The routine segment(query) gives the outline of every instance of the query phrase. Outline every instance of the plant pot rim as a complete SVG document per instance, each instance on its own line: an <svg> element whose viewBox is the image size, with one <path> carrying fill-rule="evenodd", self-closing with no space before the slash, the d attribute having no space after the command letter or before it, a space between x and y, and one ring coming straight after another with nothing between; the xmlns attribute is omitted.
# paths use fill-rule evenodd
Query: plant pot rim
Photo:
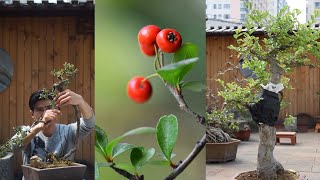
<svg viewBox="0 0 320 180"><path fill-rule="evenodd" d="M232 139L228 142L222 143L214 143L208 142L205 144L228 144L235 143L239 143L241 140L233 138L230 138Z"/></svg>
<svg viewBox="0 0 320 180"><path fill-rule="evenodd" d="M303 178L303 174L301 174L301 172L296 171L292 169L285 169L285 171L289 171L295 173L297 173L299 177L299 178ZM242 173L251 171L255 171L253 170L248 170L246 171L242 171L238 173L234 174L234 176L231 176L233 177L229 180L235 180L237 176L241 174Z"/></svg>
<svg viewBox="0 0 320 180"><path fill-rule="evenodd" d="M31 164L23 165L21 165L22 167L29 168L39 171L45 171L53 169L62 169L74 167L86 167L86 165L78 163L73 162L73 165L69 166L60 167L48 168L41 169L37 168L31 166Z"/></svg>

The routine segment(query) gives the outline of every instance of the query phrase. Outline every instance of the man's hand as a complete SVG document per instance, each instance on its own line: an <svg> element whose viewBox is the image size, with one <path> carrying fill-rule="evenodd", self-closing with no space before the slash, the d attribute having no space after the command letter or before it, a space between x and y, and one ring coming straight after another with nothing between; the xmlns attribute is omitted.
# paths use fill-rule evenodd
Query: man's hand
<svg viewBox="0 0 320 180"><path fill-rule="evenodd" d="M57 107L61 107L67 105L78 105L80 111L84 119L89 119L91 118L93 114L92 109L86 102L81 95L77 94L74 92L68 89L61 92L56 96L54 100L56 103Z"/></svg>
<svg viewBox="0 0 320 180"><path fill-rule="evenodd" d="M47 109L43 116L41 121L36 125L34 127L38 132L43 130L50 126L53 122L61 116L61 111L57 109L49 109L48 111Z"/></svg>
<svg viewBox="0 0 320 180"><path fill-rule="evenodd" d="M63 91L58 94L54 100L55 100L57 107L61 107L67 105L80 105L84 103L86 103L85 102L82 96L68 89L64 91Z"/></svg>

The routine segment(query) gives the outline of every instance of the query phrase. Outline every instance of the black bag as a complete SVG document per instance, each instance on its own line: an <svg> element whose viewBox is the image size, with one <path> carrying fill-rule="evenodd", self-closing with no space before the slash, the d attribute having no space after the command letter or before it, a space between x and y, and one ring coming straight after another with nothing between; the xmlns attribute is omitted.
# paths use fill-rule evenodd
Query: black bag
<svg viewBox="0 0 320 180"><path fill-rule="evenodd" d="M277 93L263 89L261 97L262 98L259 102L248 105L247 106L252 116L252 119L257 123L262 123L273 127L278 118L278 117L280 110L280 104L281 100L279 100L279 98L278 93Z"/></svg>

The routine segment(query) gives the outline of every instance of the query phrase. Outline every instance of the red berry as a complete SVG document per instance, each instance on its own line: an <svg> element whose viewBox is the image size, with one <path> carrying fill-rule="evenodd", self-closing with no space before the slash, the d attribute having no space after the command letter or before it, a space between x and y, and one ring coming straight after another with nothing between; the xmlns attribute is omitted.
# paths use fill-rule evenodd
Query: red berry
<svg viewBox="0 0 320 180"><path fill-rule="evenodd" d="M151 97L152 93L152 87L149 81L147 80L143 77L137 76L139 77L135 77L130 80L127 85L127 93L130 98L137 103L143 103L145 102Z"/></svg>
<svg viewBox="0 0 320 180"><path fill-rule="evenodd" d="M168 53L172 53L179 49L181 46L182 40L181 36L176 30L172 29L162 29L158 34L156 38L156 42L159 48L163 51Z"/></svg>
<svg viewBox="0 0 320 180"><path fill-rule="evenodd" d="M153 46L144 46L140 45L140 48L141 52L142 52L146 55L150 56L154 56L155 54L155 47Z"/></svg>
<svg viewBox="0 0 320 180"><path fill-rule="evenodd" d="M160 31L161 30L160 27L153 25L149 25L144 27L139 31L138 36L138 40L140 47L144 47L141 49L143 53L149 56L155 55L154 44L156 44L156 37L157 35ZM147 53L144 51L142 50L144 49L148 49ZM154 52L152 53L150 53L149 50L152 51Z"/></svg>

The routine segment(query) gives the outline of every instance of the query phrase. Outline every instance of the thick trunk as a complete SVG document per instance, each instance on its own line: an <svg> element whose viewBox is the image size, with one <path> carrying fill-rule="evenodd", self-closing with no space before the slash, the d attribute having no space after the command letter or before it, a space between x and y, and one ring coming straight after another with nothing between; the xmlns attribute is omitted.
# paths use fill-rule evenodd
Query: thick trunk
<svg viewBox="0 0 320 180"><path fill-rule="evenodd" d="M276 178L278 173L279 174L284 173L284 169L282 165L275 159L273 155L273 151L275 146L276 137L276 129L273 127L268 126L263 124L262 123L259 127L259 132L260 142L258 152L257 171L259 176L267 180L272 179L272 180ZM272 73L271 80L272 84L276 84L280 83L281 76L282 74L282 70L278 65L276 61L272 61L270 69Z"/></svg>
<svg viewBox="0 0 320 180"><path fill-rule="evenodd" d="M275 138L276 130L274 127L266 126L268 125L261 124L259 127L259 132L260 142L258 152L258 162L257 171L260 177L264 179L272 179L272 180L276 178L277 174L282 173L283 173L284 170L281 164L275 159L273 155L273 151L275 146L276 136Z"/></svg>

